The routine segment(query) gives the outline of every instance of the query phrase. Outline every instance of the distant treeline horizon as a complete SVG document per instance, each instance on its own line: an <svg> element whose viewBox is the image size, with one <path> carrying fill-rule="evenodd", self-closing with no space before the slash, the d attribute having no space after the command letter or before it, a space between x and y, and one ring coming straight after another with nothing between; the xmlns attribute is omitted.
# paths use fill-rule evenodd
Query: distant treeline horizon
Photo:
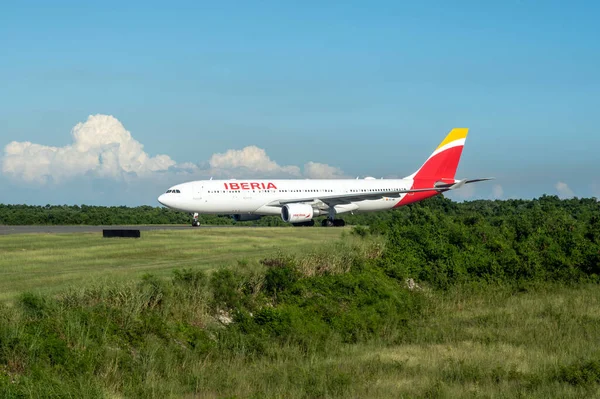
<svg viewBox="0 0 600 399"><path fill-rule="evenodd" d="M107 206L83 205L50 205L0 204L0 225L124 225L147 224L190 224L192 219L189 213L181 212L159 206ZM417 206L425 206L445 212L461 214L467 212L480 211L483 215L513 214L520 209L550 203L569 212L582 208L593 208L600 213L600 203L595 197L563 199L553 195L544 195L536 199L476 200L459 202L440 196L435 197L417 204ZM279 216L267 216L255 221L237 222L229 215L206 215L200 214L201 224L212 225L230 225L235 224L261 226L290 226L290 224L283 222ZM393 214L409 206L394 210L352 214L347 213L340 215L348 224L374 226L391 218Z"/></svg>

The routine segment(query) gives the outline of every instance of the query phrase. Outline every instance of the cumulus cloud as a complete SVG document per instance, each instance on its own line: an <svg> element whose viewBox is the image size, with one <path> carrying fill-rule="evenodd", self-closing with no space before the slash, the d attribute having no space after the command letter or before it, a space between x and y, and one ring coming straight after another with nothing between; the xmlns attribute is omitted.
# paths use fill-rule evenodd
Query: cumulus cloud
<svg viewBox="0 0 600 399"><path fill-rule="evenodd" d="M14 141L5 146L2 161L2 173L7 177L17 181L34 184L59 183L85 178L103 179L115 181L131 181L136 178L156 178L161 176L166 178L173 175L184 175L190 179L199 179L211 176L226 178L263 177L298 178L302 177L315 178L335 178L344 177L343 172L338 168L323 163L309 162L304 165L304 173L299 166L289 165L280 165L269 157L264 149L254 146L248 146L242 149L232 149L212 155L202 168L191 162L177 163L167 155L151 156L145 152L141 143L133 138L118 119L108 115L91 115L85 122L77 124L71 131L72 144L62 147L56 147L26 142Z"/></svg>
<svg viewBox="0 0 600 399"><path fill-rule="evenodd" d="M341 169L325 164L310 161L304 165L304 173L305 177L319 179L317 178L326 179L330 179L341 178L346 177Z"/></svg>
<svg viewBox="0 0 600 399"><path fill-rule="evenodd" d="M574 192L570 189L566 183L562 182L557 182L555 186L556 191L557 189L558 195L559 197L565 199L574 197Z"/></svg>
<svg viewBox="0 0 600 399"><path fill-rule="evenodd" d="M301 176L300 168L296 166L281 166L269 158L264 149L254 146L248 146L240 150L231 149L223 153L213 154L209 161L209 164L213 172L218 175L225 174L247 174L262 173L266 175L273 176L277 175L297 177Z"/></svg>
<svg viewBox="0 0 600 399"><path fill-rule="evenodd" d="M445 193L444 195L450 198L461 201L471 199L475 197L476 189L475 184L468 184L455 190L451 190Z"/></svg>
<svg viewBox="0 0 600 399"><path fill-rule="evenodd" d="M143 149L143 145L133 138L120 122L111 115L91 115L85 122L77 124L71 131L73 143L64 147L55 147L26 142L14 141L5 146L2 162L2 173L9 177L27 182L44 183L50 181L59 182L76 177L87 175L106 178L121 179L128 175L145 176L156 172L165 171L177 164L168 155L149 156Z"/></svg>
<svg viewBox="0 0 600 399"><path fill-rule="evenodd" d="M503 188L501 185L497 184L492 187L492 198L495 199L500 199L503 197L504 193Z"/></svg>

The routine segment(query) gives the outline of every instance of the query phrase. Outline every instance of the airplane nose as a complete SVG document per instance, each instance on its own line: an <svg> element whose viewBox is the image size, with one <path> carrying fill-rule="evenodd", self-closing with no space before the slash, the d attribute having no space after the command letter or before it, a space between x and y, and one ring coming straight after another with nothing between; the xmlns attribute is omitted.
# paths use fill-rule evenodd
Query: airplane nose
<svg viewBox="0 0 600 399"><path fill-rule="evenodd" d="M158 200L159 203L165 206L167 206L166 201L166 194L163 194L159 196L157 200Z"/></svg>

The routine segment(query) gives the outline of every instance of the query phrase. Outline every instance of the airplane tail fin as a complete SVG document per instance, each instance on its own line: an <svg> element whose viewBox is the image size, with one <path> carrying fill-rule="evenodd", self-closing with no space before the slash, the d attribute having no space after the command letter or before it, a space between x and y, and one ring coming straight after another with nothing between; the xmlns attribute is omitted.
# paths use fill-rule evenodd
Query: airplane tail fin
<svg viewBox="0 0 600 399"><path fill-rule="evenodd" d="M446 181L454 181L457 168L468 132L468 128L453 128L450 132L420 168L407 178L418 180L430 180L443 182Z"/></svg>

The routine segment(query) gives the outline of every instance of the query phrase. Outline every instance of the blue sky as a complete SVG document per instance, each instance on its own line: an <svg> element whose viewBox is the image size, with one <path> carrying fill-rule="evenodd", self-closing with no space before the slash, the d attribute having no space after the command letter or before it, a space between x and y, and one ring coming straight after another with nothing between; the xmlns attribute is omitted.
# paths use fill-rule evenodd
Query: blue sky
<svg viewBox="0 0 600 399"><path fill-rule="evenodd" d="M597 23L600 7L596 2L522 1L324 2L309 1L213 2L96 2L86 5L79 1L25 2L0 5L0 159L0 203L79 203L117 205L156 204L156 196L173 183L214 175L218 177L406 176L419 166L452 127L463 126L471 128L459 170L459 177L496 176L495 183L483 183L452 198L529 198L547 194L600 197L600 111L600 29ZM90 162L82 148L90 148L98 162ZM83 132L77 142L73 132Z"/></svg>

